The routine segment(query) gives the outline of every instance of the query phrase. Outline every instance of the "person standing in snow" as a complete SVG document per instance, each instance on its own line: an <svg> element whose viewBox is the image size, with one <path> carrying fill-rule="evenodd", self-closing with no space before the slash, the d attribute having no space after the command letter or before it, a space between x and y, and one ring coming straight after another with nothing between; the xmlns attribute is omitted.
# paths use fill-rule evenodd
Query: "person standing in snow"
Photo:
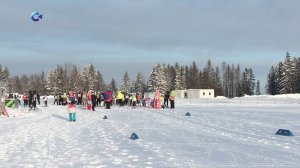
<svg viewBox="0 0 300 168"><path fill-rule="evenodd" d="M38 92L37 95L36 94L38 104L40 105L40 94Z"/></svg>
<svg viewBox="0 0 300 168"><path fill-rule="evenodd" d="M54 100L53 105L57 104L58 106L58 97L56 93L54 96Z"/></svg>
<svg viewBox="0 0 300 168"><path fill-rule="evenodd" d="M34 110L36 110L36 106L37 96L38 95L34 94L31 99L31 103L29 111L33 109Z"/></svg>
<svg viewBox="0 0 300 168"><path fill-rule="evenodd" d="M168 104L170 96L170 91L167 91L164 95L164 107L169 108L169 102Z"/></svg>
<svg viewBox="0 0 300 168"><path fill-rule="evenodd" d="M118 91L117 95L117 99L118 103L116 103L120 106L123 106L124 97L124 93L123 95L122 91Z"/></svg>
<svg viewBox="0 0 300 168"><path fill-rule="evenodd" d="M29 109L30 108L32 108L32 102L34 94L33 91L29 91L28 102Z"/></svg>
<svg viewBox="0 0 300 168"><path fill-rule="evenodd" d="M169 100L170 98L170 103L171 107L169 108L174 109L175 108L175 104L176 92L173 88L172 90L171 88L170 96Z"/></svg>
<svg viewBox="0 0 300 168"><path fill-rule="evenodd" d="M132 94L132 108L136 109L134 108L136 108L137 100L136 94Z"/></svg>
<svg viewBox="0 0 300 168"><path fill-rule="evenodd" d="M138 93L136 93L137 105L137 106L141 106L141 95Z"/></svg>
<svg viewBox="0 0 300 168"><path fill-rule="evenodd" d="M44 96L43 99L45 108L46 106L47 108L47 98L48 100L47 96Z"/></svg>
<svg viewBox="0 0 300 168"><path fill-rule="evenodd" d="M76 107L75 103L76 105L74 94L75 93L71 91L70 93L69 91L69 96L67 98L68 105L69 121L74 122L76 121Z"/></svg>
<svg viewBox="0 0 300 168"><path fill-rule="evenodd" d="M112 94L110 90L107 90L105 94L105 99L106 109L110 109L110 107L112 103Z"/></svg>
<svg viewBox="0 0 300 168"><path fill-rule="evenodd" d="M82 95L81 91L80 91L77 96L78 98L77 106L78 105L82 105Z"/></svg>
<svg viewBox="0 0 300 168"><path fill-rule="evenodd" d="M92 92L91 98L92 104L92 111L95 111L95 107L97 103L97 97L95 92L93 90Z"/></svg>
<svg viewBox="0 0 300 168"><path fill-rule="evenodd" d="M87 103L87 91L85 94L83 91L82 100L82 104L84 107Z"/></svg>
<svg viewBox="0 0 300 168"><path fill-rule="evenodd" d="M23 97L24 107L27 107L28 105L29 98L26 92L25 94L24 92Z"/></svg>

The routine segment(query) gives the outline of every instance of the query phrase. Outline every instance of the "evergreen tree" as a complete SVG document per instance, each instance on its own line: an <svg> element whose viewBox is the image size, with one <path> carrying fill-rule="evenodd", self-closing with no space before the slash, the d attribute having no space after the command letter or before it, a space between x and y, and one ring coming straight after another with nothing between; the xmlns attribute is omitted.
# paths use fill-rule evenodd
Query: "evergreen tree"
<svg viewBox="0 0 300 168"><path fill-rule="evenodd" d="M22 92L20 93L24 93L28 91L26 86L28 86L28 79L27 75L23 75L20 77L20 81L22 86Z"/></svg>
<svg viewBox="0 0 300 168"><path fill-rule="evenodd" d="M47 83L44 71L42 71L39 77L39 91L37 91L41 94L39 95L43 95L47 94L47 89L46 91L47 85Z"/></svg>
<svg viewBox="0 0 300 168"><path fill-rule="evenodd" d="M153 69L151 74L150 75L148 82L148 90L151 91L155 91L157 89L161 92L163 92L167 90L168 89L166 83L166 77L164 71L164 70L161 66L160 64L157 64Z"/></svg>
<svg viewBox="0 0 300 168"><path fill-rule="evenodd" d="M178 63L175 63L175 68L174 66L175 70L175 75L176 73L175 78L175 89L177 90L181 90L181 82L182 84L181 79L182 81L181 74L181 69Z"/></svg>
<svg viewBox="0 0 300 168"><path fill-rule="evenodd" d="M175 80L175 89L178 90L183 90L187 88L186 83L186 73L185 66L179 66L179 64L175 64L175 67L174 68L176 73Z"/></svg>
<svg viewBox="0 0 300 168"><path fill-rule="evenodd" d="M136 92L134 89L135 83L134 79L133 81L131 81L130 87L131 85L129 92L132 93Z"/></svg>
<svg viewBox="0 0 300 168"><path fill-rule="evenodd" d="M55 76L53 71L51 69L48 74L47 83L47 88L46 86L47 94L53 94L51 95L57 94L57 93L55 89ZM27 78L26 75L25 77Z"/></svg>
<svg viewBox="0 0 300 168"><path fill-rule="evenodd" d="M9 92L13 91L12 90L12 84L10 78L10 73L7 67L5 66L3 67L2 68L1 73L2 79L2 83L3 81L4 86L8 91Z"/></svg>
<svg viewBox="0 0 300 168"><path fill-rule="evenodd" d="M106 83L105 83L101 72L97 71L99 72L99 87L100 91L104 91L106 87Z"/></svg>
<svg viewBox="0 0 300 168"><path fill-rule="evenodd" d="M229 65L226 65L223 74L224 72L223 78L223 82L224 92L225 96L229 98L230 96L230 85L231 87L230 82L230 75L231 69Z"/></svg>
<svg viewBox="0 0 300 168"><path fill-rule="evenodd" d="M260 89L260 84L259 80L257 80L256 87L256 92L255 93L256 95L260 95L261 94Z"/></svg>
<svg viewBox="0 0 300 168"><path fill-rule="evenodd" d="M61 83L63 83L62 87L64 88L62 88L65 93L70 91L70 82L69 80L71 75L69 74L71 70L70 70L71 68L70 67L71 65L67 63L64 64L63 73L63 79L62 77L63 82Z"/></svg>
<svg viewBox="0 0 300 168"><path fill-rule="evenodd" d="M61 94L65 92L64 87L65 85L63 80L64 78L64 72L62 66L58 65L57 66L54 72L54 91L55 89L56 93L60 93Z"/></svg>
<svg viewBox="0 0 300 168"><path fill-rule="evenodd" d="M223 96L222 90L222 86L220 74L219 67L216 67L215 73L214 76L214 84L215 96Z"/></svg>
<svg viewBox="0 0 300 168"><path fill-rule="evenodd" d="M85 66L83 70L82 77L83 75L83 88L86 92L87 91L91 89L94 89L95 81L94 83L95 75L95 69L93 65L94 64L89 64L85 65Z"/></svg>
<svg viewBox="0 0 300 168"><path fill-rule="evenodd" d="M210 60L209 59L203 71L203 81L202 79L203 83L202 88L205 89L209 89L213 88L213 84L214 86L213 82L214 70L212 64Z"/></svg>
<svg viewBox="0 0 300 168"><path fill-rule="evenodd" d="M250 95L254 95L255 91L254 93L256 85L255 80L254 72L253 72L252 68L249 68L249 79L250 87L251 91L250 89Z"/></svg>
<svg viewBox="0 0 300 168"><path fill-rule="evenodd" d="M23 88L20 80L18 76L16 76L11 79L12 83L12 92L21 93L23 93Z"/></svg>
<svg viewBox="0 0 300 168"><path fill-rule="evenodd" d="M191 89L191 83L190 70L188 66L186 64L185 69L185 77L186 85L186 89Z"/></svg>
<svg viewBox="0 0 300 168"><path fill-rule="evenodd" d="M164 87L166 91L166 89L168 90L173 87L175 86L176 71L174 67L168 64L167 67L163 64L162 68L163 70L163 77L165 77L165 82Z"/></svg>
<svg viewBox="0 0 300 168"><path fill-rule="evenodd" d="M133 86L134 86L133 88L133 92L144 92L145 90L145 83L143 75L139 72L138 73L136 77L136 79Z"/></svg>
<svg viewBox="0 0 300 168"><path fill-rule="evenodd" d="M186 77L185 79L186 75L185 72L186 74L185 67L183 66L181 66L180 71L180 78L179 76L180 85L179 83L180 87L179 89L182 90L187 89L186 82Z"/></svg>
<svg viewBox="0 0 300 168"><path fill-rule="evenodd" d="M295 89L295 93L300 93L300 57L297 58L296 57L294 63L295 61L295 85L294 83Z"/></svg>
<svg viewBox="0 0 300 168"><path fill-rule="evenodd" d="M40 91L40 84L39 86L40 82L40 76L36 74L32 75L30 75L29 78L28 87L26 87L30 89L28 90L34 90L38 92Z"/></svg>
<svg viewBox="0 0 300 168"><path fill-rule="evenodd" d="M113 77L112 79L109 85L108 84L108 89L111 90L114 95L116 94L118 90L115 79Z"/></svg>
<svg viewBox="0 0 300 168"><path fill-rule="evenodd" d="M282 83L283 77L283 64L282 62L278 62L280 63L276 66L275 70L276 82L275 80L276 84L276 94L280 94L280 91L283 91L283 84L282 86L283 81Z"/></svg>
<svg viewBox="0 0 300 168"><path fill-rule="evenodd" d="M127 92L131 91L131 84L128 72L126 71L123 76L122 84L120 88L121 90Z"/></svg>
<svg viewBox="0 0 300 168"><path fill-rule="evenodd" d="M276 95L277 93L277 89L278 91L276 84L276 75L274 67L272 66L268 75L267 83L266 88L266 93L272 95Z"/></svg>
<svg viewBox="0 0 300 168"><path fill-rule="evenodd" d="M83 91L83 86L82 77L79 70L76 65L72 65L72 67L70 75L70 80L69 78L70 84L70 91Z"/></svg>
<svg viewBox="0 0 300 168"><path fill-rule="evenodd" d="M239 97L243 96L241 86L241 78L240 65L238 64L236 68L234 73L235 83L236 92L236 96Z"/></svg>
<svg viewBox="0 0 300 168"><path fill-rule="evenodd" d="M282 76L280 84L281 88L282 87L280 91L281 94L294 93L295 89L295 82L294 82L296 70L295 72L295 63L292 58L287 51L286 56L285 61L284 61L282 69Z"/></svg>
<svg viewBox="0 0 300 168"><path fill-rule="evenodd" d="M235 66L236 65L232 64L229 72L229 97L231 98L236 97L236 82L234 73L235 71Z"/></svg>
<svg viewBox="0 0 300 168"><path fill-rule="evenodd" d="M162 93L166 91L175 86L175 77L176 75L175 70L173 66L170 66L170 69L168 70L165 65L164 63L163 66L160 66L159 64L158 68L160 79L159 77L158 83L159 87L159 91Z"/></svg>
<svg viewBox="0 0 300 168"><path fill-rule="evenodd" d="M158 73L156 67L153 67L152 71L149 77L147 85L148 87L148 91L151 92L155 91L155 90L157 87L156 80Z"/></svg>
<svg viewBox="0 0 300 168"><path fill-rule="evenodd" d="M250 95L254 95L255 83L254 75L252 69L250 68L245 68L245 71L243 72L242 79L242 88L243 94Z"/></svg>
<svg viewBox="0 0 300 168"><path fill-rule="evenodd" d="M190 89L200 89L201 87L200 82L201 84L201 81L200 76L201 78L200 72L198 66L197 66L195 61L193 61L192 65L191 65L189 70L190 74L189 77L190 75Z"/></svg>
<svg viewBox="0 0 300 168"><path fill-rule="evenodd" d="M0 63L0 83L3 79L2 72L2 65Z"/></svg>
<svg viewBox="0 0 300 168"><path fill-rule="evenodd" d="M229 85L229 69L228 71L229 66L224 62L223 61L221 65L222 71L222 91L224 96L229 97L228 89Z"/></svg>
<svg viewBox="0 0 300 168"><path fill-rule="evenodd" d="M102 90L100 89L101 85L100 81L101 82L100 80L102 79L100 79L102 76L99 70L96 72L93 82L94 80L94 86L93 90L98 91Z"/></svg>

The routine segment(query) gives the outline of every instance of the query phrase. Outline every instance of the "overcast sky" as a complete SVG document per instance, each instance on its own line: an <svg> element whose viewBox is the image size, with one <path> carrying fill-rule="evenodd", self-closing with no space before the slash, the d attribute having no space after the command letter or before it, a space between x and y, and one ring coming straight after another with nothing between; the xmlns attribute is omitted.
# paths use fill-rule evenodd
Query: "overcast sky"
<svg viewBox="0 0 300 168"><path fill-rule="evenodd" d="M85 64L93 63L102 73L107 83L112 78L120 81L125 71L129 72L131 79L134 79L138 71L142 72L147 79L153 67L157 62L173 64L178 61L180 65L190 64L195 60L201 70L210 58L214 66L220 65L222 61L229 63L239 64L243 67L251 67L254 71L256 77L264 85L271 66L284 59L286 50L293 56L298 57L300 52L300 0L294 0L87 0L0 0L0 65L7 65L12 75L31 74L55 68L56 64L73 63L81 67ZM42 12L43 20L36 22L31 21L30 16L33 11Z"/></svg>

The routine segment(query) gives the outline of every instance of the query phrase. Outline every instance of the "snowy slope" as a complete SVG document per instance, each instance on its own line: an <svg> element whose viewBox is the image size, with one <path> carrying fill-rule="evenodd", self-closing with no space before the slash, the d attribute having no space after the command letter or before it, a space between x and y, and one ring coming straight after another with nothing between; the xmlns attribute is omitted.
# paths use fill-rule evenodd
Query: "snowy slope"
<svg viewBox="0 0 300 168"><path fill-rule="evenodd" d="M16 112L8 111L16 117L6 118L0 118L0 167L113 167L199 167L270 167L274 166L289 167L300 167L300 117L299 104L249 104L227 103L194 103L183 101L176 101L176 110L157 110L145 108L134 109L114 107L109 111L98 107L95 112L86 111L82 108L78 108L77 116L78 120L72 123L67 120L67 109L63 106L40 107L41 111L29 111L21 109ZM280 128L290 129L295 136L289 137L273 135ZM129 140L132 131L138 134L140 140ZM191 117L185 116L186 112L191 112ZM108 120L101 119L107 114Z"/></svg>

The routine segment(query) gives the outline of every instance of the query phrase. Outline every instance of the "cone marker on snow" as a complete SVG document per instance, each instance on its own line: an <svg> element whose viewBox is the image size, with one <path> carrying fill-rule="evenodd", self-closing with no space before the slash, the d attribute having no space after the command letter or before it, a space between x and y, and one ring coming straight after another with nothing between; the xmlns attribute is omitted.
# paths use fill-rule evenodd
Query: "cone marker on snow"
<svg viewBox="0 0 300 168"><path fill-rule="evenodd" d="M131 140L134 140L139 139L139 138L136 133L132 133L130 137Z"/></svg>

